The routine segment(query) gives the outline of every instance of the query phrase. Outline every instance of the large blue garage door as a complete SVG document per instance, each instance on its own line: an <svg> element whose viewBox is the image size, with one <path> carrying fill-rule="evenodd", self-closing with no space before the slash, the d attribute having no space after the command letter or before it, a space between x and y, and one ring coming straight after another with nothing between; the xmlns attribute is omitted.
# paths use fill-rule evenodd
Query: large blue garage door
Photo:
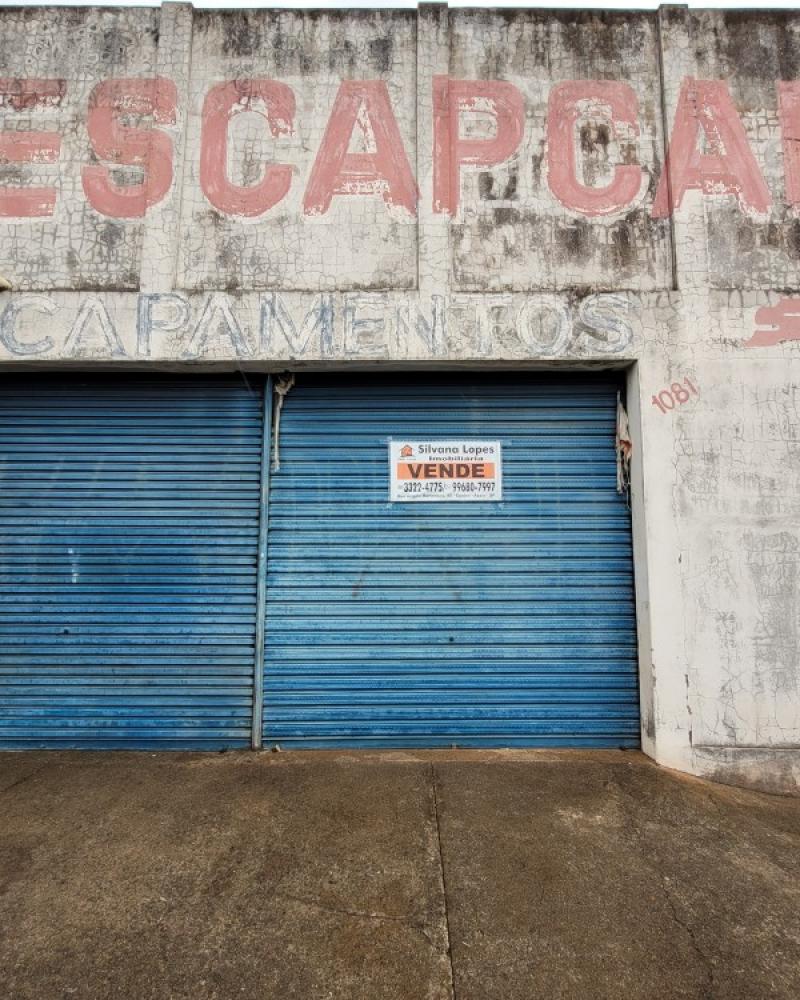
<svg viewBox="0 0 800 1000"><path fill-rule="evenodd" d="M249 745L252 704L263 404L262 389L237 378L72 377L3 380L0 386L0 747L226 747Z"/></svg>
<svg viewBox="0 0 800 1000"><path fill-rule="evenodd" d="M608 377L470 375L300 376L286 399L280 422L280 468L271 477L264 694L264 744L324 746L636 746L640 740L629 510L616 490L615 442L616 382ZM503 499L498 502L389 503L388 440L497 439L502 443Z"/></svg>

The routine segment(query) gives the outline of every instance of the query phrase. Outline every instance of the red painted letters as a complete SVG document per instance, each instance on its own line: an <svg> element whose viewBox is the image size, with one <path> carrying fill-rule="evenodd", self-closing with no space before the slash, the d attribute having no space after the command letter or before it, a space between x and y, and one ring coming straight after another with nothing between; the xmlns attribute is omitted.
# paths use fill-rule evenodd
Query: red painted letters
<svg viewBox="0 0 800 1000"><path fill-rule="evenodd" d="M0 131L0 163L52 163L57 162L61 146L61 139L57 132L46 131ZM18 112L31 110L42 107L58 107L65 93L65 81L58 79L0 79L0 106L9 106ZM0 217L12 217L25 218L53 216L57 193L54 187L15 187L1 186L0 191Z"/></svg>
<svg viewBox="0 0 800 1000"><path fill-rule="evenodd" d="M800 205L800 83L796 81L778 81L779 115L781 124L784 158L785 192L786 200L789 205Z"/></svg>
<svg viewBox="0 0 800 1000"><path fill-rule="evenodd" d="M177 123L177 90L172 80L156 79L112 79L98 83L90 95L86 130L97 161L81 167L84 192L95 210L112 218L140 218L169 192L173 177L173 139L162 127ZM327 213L335 195L380 195L388 206L416 215L418 190L384 80L350 80L341 82L305 190L302 209L307 216ZM771 207L771 196L725 82L686 78L681 87L670 145L652 208L653 217L665 218L680 206L687 190L735 195L743 209L764 215ZM552 193L564 207L590 218L620 212L635 202L642 186L642 166L600 161L606 183L592 184L580 167L579 155L594 155L575 148L578 124L634 139L639 133L637 98L629 84L603 79L559 82L550 93L546 129L547 178ZM459 210L463 167L497 167L519 151L525 124L525 105L521 91L507 80L457 80L433 77L433 212L455 215ZM273 138L294 134L296 99L290 86L272 79L245 79L216 84L208 91L203 105L199 174L201 190L216 210L231 216L260 217L287 197L297 164L267 162L257 183L241 187L228 177L230 122L236 114L254 111L262 116ZM783 138L786 202L800 207L800 81L778 81L778 105ZM23 129L0 131L0 164L55 164L62 145L58 132ZM60 107L66 90L63 79L0 79L0 111L27 112ZM55 210L57 188L15 183L0 184L0 217L49 217ZM128 184L114 177L114 167L137 167L144 177ZM464 118L472 112L482 115L489 134L470 132ZM352 148L355 134L363 141L357 152ZM149 128L135 121L149 117Z"/></svg>
<svg viewBox="0 0 800 1000"><path fill-rule="evenodd" d="M750 148L740 119L733 104L726 84L721 81L701 81L687 78L683 83L678 101L672 135L664 171L659 182L652 212L654 218L666 217L679 207L687 190L696 189L708 194L721 193L734 193L742 206L760 213L766 213L771 203L770 193ZM710 153L701 152L699 141L701 130Z"/></svg>
<svg viewBox="0 0 800 1000"><path fill-rule="evenodd" d="M173 144L169 136L155 128L144 129L127 125L123 120L128 116L151 116L157 124L174 124L176 120L177 92L173 81L163 78L147 79L117 79L100 82L90 94L87 128L92 147L99 158L115 165L139 166L145 173L141 183L123 186L114 183L109 166L95 164L82 167L82 184L89 202L98 213L116 218L138 218L167 194L172 183L173 165Z"/></svg>
<svg viewBox="0 0 800 1000"><path fill-rule="evenodd" d="M782 342L800 340L800 298L783 298L774 306L762 306L755 312L755 320L756 328L752 336L743 346L748 347L773 346Z"/></svg>
<svg viewBox="0 0 800 1000"><path fill-rule="evenodd" d="M524 104L522 95L517 88L508 82L456 80L443 76L435 76L433 83L434 138L433 163L433 208L434 212L456 214L460 200L460 174L462 165L493 166L506 161L517 149L522 139L524 122ZM496 128L495 135L489 138L469 139L460 137L461 111L489 109L495 118Z"/></svg>
<svg viewBox="0 0 800 1000"><path fill-rule="evenodd" d="M384 81L342 81L309 179L303 205L305 215L326 213L334 195L371 194L380 193L388 205L400 206L412 214L416 214L417 189L391 105L387 87ZM366 139L375 149L370 152L347 152L357 122L361 125Z"/></svg>
<svg viewBox="0 0 800 1000"><path fill-rule="evenodd" d="M594 216L618 212L630 204L638 194L642 176L641 167L628 164L615 166L613 180L604 187L592 187L581 182L576 174L575 126L590 107L593 119L602 115L608 118L611 128L616 121L627 125L634 135L638 135L638 101L631 87L623 83L587 80L566 82L556 86L550 94L547 128L548 181L552 193L566 207L589 216Z"/></svg>
<svg viewBox="0 0 800 1000"><path fill-rule="evenodd" d="M280 82L267 79L247 79L218 84L209 91L204 101L201 142L200 177L201 188L212 205L220 211L229 214L250 217L261 215L280 202L288 193L292 178L292 166L284 164L272 164L266 167L262 179L252 187L232 184L227 175L228 141L228 128L231 117L244 111L259 111L264 115L273 138L292 134L295 114L295 98L292 89Z"/></svg>

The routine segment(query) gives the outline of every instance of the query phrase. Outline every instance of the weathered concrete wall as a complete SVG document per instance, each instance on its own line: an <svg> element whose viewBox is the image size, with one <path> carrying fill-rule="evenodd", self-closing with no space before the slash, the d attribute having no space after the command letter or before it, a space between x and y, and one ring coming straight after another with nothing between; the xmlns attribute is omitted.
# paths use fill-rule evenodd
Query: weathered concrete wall
<svg viewBox="0 0 800 1000"><path fill-rule="evenodd" d="M656 15L618 12L498 11L459 10L450 12L450 77L510 81L524 97L524 135L518 149L500 169L471 171L462 182L463 209L452 225L452 264L454 285L461 290L557 290L572 286L614 289L655 289L672 287L669 221L652 217L653 198L664 157ZM586 201L587 211L575 212L568 174L593 191L609 188L617 165L635 166L635 179L624 208L610 212ZM578 97L579 116L571 129L570 80L602 83ZM607 114L610 101L620 110L628 98L634 106L630 122L618 111L615 123ZM560 122L572 134L577 169L573 171Z"/></svg>
<svg viewBox="0 0 800 1000"><path fill-rule="evenodd" d="M0 294L0 361L5 365L210 365L274 370L305 365L615 365L627 369L634 438L634 520L640 636L644 747L660 762L686 770L784 791L800 778L800 120L800 14L695 12L673 6L654 13L447 10L444 4L394 12L193 12L189 5L165 4L160 10L6 9L0 13L0 274L12 288Z"/></svg>
<svg viewBox="0 0 800 1000"><path fill-rule="evenodd" d="M87 110L91 91L103 80L156 75L159 10L62 9L57 12L33 8L5 10L0 18L0 76L4 77L0 105L3 129L17 145L5 142L0 157L0 182L5 186L0 214L0 272L19 289L98 288L137 289L140 279L143 221L98 214L87 201L82 186L82 169L95 163L87 132ZM30 132L37 133L32 150L19 145ZM28 203L20 206L19 195L28 195ZM38 200L30 191L40 191Z"/></svg>

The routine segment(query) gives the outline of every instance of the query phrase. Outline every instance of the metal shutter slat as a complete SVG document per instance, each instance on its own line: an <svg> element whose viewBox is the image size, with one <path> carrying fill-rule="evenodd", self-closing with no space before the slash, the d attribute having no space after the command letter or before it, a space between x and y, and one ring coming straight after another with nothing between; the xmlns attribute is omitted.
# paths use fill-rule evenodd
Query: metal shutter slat
<svg viewBox="0 0 800 1000"><path fill-rule="evenodd" d="M8 379L0 398L0 747L59 747L212 749L249 746L251 733L263 399L261 391L237 378L122 376Z"/></svg>
<svg viewBox="0 0 800 1000"><path fill-rule="evenodd" d="M629 513L616 491L614 440L617 384L607 376L401 375L397 376L300 375L284 404L280 433L281 468L271 476L264 688L264 742L292 746L638 746L639 739L638 684ZM501 504L389 504L387 439L502 439L504 498Z"/></svg>

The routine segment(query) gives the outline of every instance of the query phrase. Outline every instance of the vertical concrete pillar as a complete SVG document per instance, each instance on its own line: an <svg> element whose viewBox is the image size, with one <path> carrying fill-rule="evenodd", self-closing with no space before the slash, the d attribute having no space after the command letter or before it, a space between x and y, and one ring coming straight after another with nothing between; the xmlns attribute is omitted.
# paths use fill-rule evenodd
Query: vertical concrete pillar
<svg viewBox="0 0 800 1000"><path fill-rule="evenodd" d="M143 229L143 239L140 274L140 292L168 292L174 288L179 247L180 212L186 140L186 126L190 97L189 89L190 77L193 12L192 4L166 1L161 5L159 36L157 55L157 75L174 81L177 91L176 121L172 134L174 138L173 181L169 195L147 212Z"/></svg>
<svg viewBox="0 0 800 1000"><path fill-rule="evenodd" d="M644 471L642 406L640 396L641 382L639 365L635 364L628 369L626 391L629 425L634 444L631 459L631 497L639 671L641 735L643 751L653 758L657 757L656 728L654 651L652 629L652 608L650 597L647 512L644 493L645 488Z"/></svg>
<svg viewBox="0 0 800 1000"><path fill-rule="evenodd" d="M627 403L633 443L632 468L632 511L643 750L662 764L686 771L691 767L692 723L689 698L683 584L685 545L681 521L676 512L676 491L673 482L676 449L675 422L652 405L652 396L677 377L673 364L681 366L685 323L677 293L665 291L649 300L653 311L646 316L642 349L639 362L628 372ZM661 342L655 345L655 317Z"/></svg>
<svg viewBox="0 0 800 1000"><path fill-rule="evenodd" d="M433 98L433 77L439 75L448 75L450 66L449 12L447 4L421 3L418 10L417 25L417 159L416 170L420 195L418 211L418 287L423 308L428 310L433 293L447 298L450 290L450 224L449 215L433 212L433 159L432 155L434 131Z"/></svg>
<svg viewBox="0 0 800 1000"><path fill-rule="evenodd" d="M673 129L683 80L688 77L696 77L697 71L688 5L662 5L658 11L662 89L662 104L667 154L661 181L669 185L668 189L670 209L672 200L672 189L670 181L670 158ZM709 283L708 243L703 197L701 191L689 191L685 195L679 208L671 213L673 251L674 287L684 292L707 288Z"/></svg>

